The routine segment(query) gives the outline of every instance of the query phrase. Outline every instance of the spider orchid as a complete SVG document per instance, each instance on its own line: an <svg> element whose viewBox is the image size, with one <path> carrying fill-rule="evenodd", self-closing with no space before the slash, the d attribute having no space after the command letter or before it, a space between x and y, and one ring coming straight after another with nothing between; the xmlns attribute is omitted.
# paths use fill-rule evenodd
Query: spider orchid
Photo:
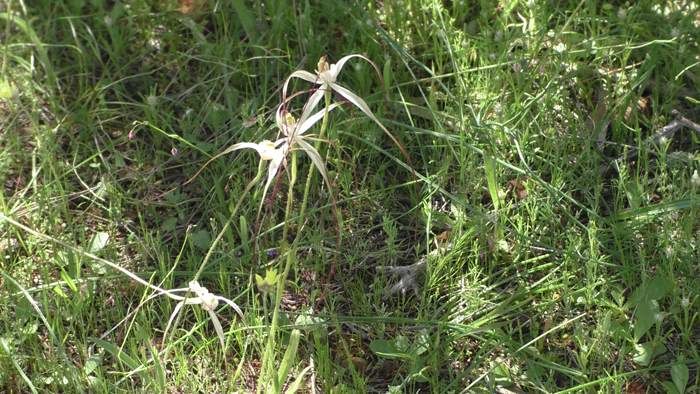
<svg viewBox="0 0 700 394"><path fill-rule="evenodd" d="M243 319L243 312L237 304L227 298L210 293L207 289L202 286L196 281L191 281L187 287L167 290L151 284L147 282L143 282L155 292L141 302L135 309L109 330L100 336L100 340L104 338L124 323L144 305L149 301L160 296L165 296L178 302L173 311L168 321L162 337L165 339L170 328L174 320L184 305L198 305L209 314L216 331L221 344L224 345L224 338L223 328L220 321L214 311L221 301L228 305ZM180 295L176 293L189 293L193 293L195 297Z"/></svg>
<svg viewBox="0 0 700 394"><path fill-rule="evenodd" d="M289 82L295 77L320 86L310 97L307 105L314 108L321 100L326 92L331 91L335 91L359 109L382 129L400 149L404 155L408 158L407 152L400 143L377 118L363 99L348 89L336 82L336 81L346 62L351 59L358 58L365 60L374 68L378 75L381 75L376 65L369 59L362 55L357 54L353 54L342 57L337 63L329 64L327 61L326 56L322 56L318 62L317 67L316 74L303 70L297 70L290 75L285 82L283 88L283 97L287 98L287 91Z"/></svg>
<svg viewBox="0 0 700 394"><path fill-rule="evenodd" d="M175 289L167 291L167 295L171 298L179 301L172 313L169 319L162 338L166 338L169 329L175 318L184 305L200 305L202 309L206 311L209 315L215 328L217 335L223 348L225 345L225 337L221 323L216 314L215 310L221 300L232 308L243 318L243 312L234 302L224 297L210 293L206 288L202 286L196 281L191 281L186 288ZM195 297L189 297L172 294L178 292L193 293Z"/></svg>
<svg viewBox="0 0 700 394"><path fill-rule="evenodd" d="M285 146L290 147L298 146L308 155L312 162L318 169L327 185L331 187L327 174L325 165L318 151L310 144L305 140L308 136L304 134L328 112L338 107L341 104L335 103L324 109L319 111L312 115L310 115L312 109L315 106L311 100L313 98L313 94L304 108L302 115L298 121L288 112L284 108L284 104L279 106L276 112L276 123L281 133L286 139Z"/></svg>
<svg viewBox="0 0 700 394"><path fill-rule="evenodd" d="M284 110L286 101L278 107L276 114L276 123L282 136L274 141L264 140L259 143L245 142L237 143L227 148L207 161L187 183L191 182L209 163L223 155L242 149L252 149L256 151L262 161L270 161L267 171L267 177L261 201L261 207L270 186L291 149L298 145L309 156L313 163L319 170L327 184L330 185L324 163L316 149L305 140L308 136L303 134L323 118L325 113L337 108L340 104L335 103L328 107L315 113L311 114L315 106L310 101L306 104L299 120L295 119L292 115Z"/></svg>

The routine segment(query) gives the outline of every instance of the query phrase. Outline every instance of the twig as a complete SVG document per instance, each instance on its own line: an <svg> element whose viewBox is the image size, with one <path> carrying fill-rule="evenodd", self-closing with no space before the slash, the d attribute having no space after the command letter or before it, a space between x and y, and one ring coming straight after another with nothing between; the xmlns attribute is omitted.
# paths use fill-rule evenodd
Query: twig
<svg viewBox="0 0 700 394"><path fill-rule="evenodd" d="M700 134L700 125L683 116L680 112L674 109L671 114L676 118L650 136L646 138L642 144L642 146L647 146L658 143L664 139L671 139L679 129L686 127ZM635 158L638 154L640 148L632 147L627 153L614 160L607 166L606 171L613 165L617 168L620 162Z"/></svg>

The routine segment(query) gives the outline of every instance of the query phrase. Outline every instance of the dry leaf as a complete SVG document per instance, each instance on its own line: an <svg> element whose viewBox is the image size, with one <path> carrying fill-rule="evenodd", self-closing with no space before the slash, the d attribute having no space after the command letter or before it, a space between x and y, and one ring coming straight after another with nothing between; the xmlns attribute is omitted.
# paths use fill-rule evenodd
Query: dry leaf
<svg viewBox="0 0 700 394"><path fill-rule="evenodd" d="M639 98L636 103L636 106L630 105L626 108L624 116L625 121L630 121L631 117L635 110L639 113L644 114L642 115L649 116L651 113L651 100L649 95Z"/></svg>
<svg viewBox="0 0 700 394"><path fill-rule="evenodd" d="M192 14L201 11L206 1L207 0L179 0L179 6L178 11L183 14L186 15Z"/></svg>
<svg viewBox="0 0 700 394"><path fill-rule="evenodd" d="M639 99L637 103L637 106L640 111L646 115L649 115L651 108L651 100L649 96L644 96Z"/></svg>
<svg viewBox="0 0 700 394"><path fill-rule="evenodd" d="M439 245L443 245L447 243L448 243L450 236L450 230L446 230L437 235L435 238Z"/></svg>
<svg viewBox="0 0 700 394"><path fill-rule="evenodd" d="M528 178L516 178L508 181L508 191L512 191L518 201L525 199L528 195L524 181Z"/></svg>
<svg viewBox="0 0 700 394"><path fill-rule="evenodd" d="M628 382L625 387L625 394L646 394L646 389L644 385L640 382L638 381L631 381L633 382Z"/></svg>
<svg viewBox="0 0 700 394"><path fill-rule="evenodd" d="M596 106L586 123L588 127L592 130L595 135L598 149L601 150L604 148L607 137L607 133L610 122L608 115L608 110L605 93L601 88L596 93Z"/></svg>

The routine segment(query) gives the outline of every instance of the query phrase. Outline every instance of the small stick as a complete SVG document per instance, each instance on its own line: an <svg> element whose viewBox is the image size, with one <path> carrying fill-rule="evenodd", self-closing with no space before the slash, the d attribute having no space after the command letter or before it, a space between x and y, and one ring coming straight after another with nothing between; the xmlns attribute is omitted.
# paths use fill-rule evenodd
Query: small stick
<svg viewBox="0 0 700 394"><path fill-rule="evenodd" d="M646 146L660 141L664 138L668 139L672 138L679 129L686 127L700 133L700 125L683 116L680 112L674 109L671 113L676 118L660 129L652 135L645 139L642 145ZM629 160L634 158L637 156L639 149L633 146L630 151L614 160L612 163L607 166L606 171L614 164L617 168L618 163L624 160Z"/></svg>

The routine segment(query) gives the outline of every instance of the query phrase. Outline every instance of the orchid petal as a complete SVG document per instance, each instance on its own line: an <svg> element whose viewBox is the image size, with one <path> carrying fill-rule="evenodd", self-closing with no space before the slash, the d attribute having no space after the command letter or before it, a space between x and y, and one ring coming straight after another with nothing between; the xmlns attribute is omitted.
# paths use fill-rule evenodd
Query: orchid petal
<svg viewBox="0 0 700 394"><path fill-rule="evenodd" d="M373 113L368 106L365 101L354 93L339 84L335 83L331 84L331 88L347 99L354 105L357 107L378 125L391 139L399 148L404 156L408 157L408 155L404 148L401 144L386 128L378 119Z"/></svg>
<svg viewBox="0 0 700 394"><path fill-rule="evenodd" d="M320 155L316 149L308 143L302 139L299 139L296 141L309 157L317 168L323 177L330 190L331 184L328 177L325 165Z"/></svg>
<svg viewBox="0 0 700 394"><path fill-rule="evenodd" d="M283 88L283 97L286 101L288 85L292 78L298 78L316 84L320 83L317 75L304 70L297 70L290 75L285 81Z"/></svg>
<svg viewBox="0 0 700 394"><path fill-rule="evenodd" d="M256 150L263 160L271 160L273 153L270 151L275 148L271 145L273 144L268 141L264 141L258 144L254 143L247 142L239 143L230 146L221 152L217 154L207 161L185 184L189 183L193 180L214 160L224 155L234 151L247 148Z"/></svg>
<svg viewBox="0 0 700 394"><path fill-rule="evenodd" d="M259 209L261 209L265 199L268 190L277 173L280 166L285 158L288 147L285 142L285 145L283 145L277 149L278 154L271 161L268 168L268 174L266 182L264 187Z"/></svg>
<svg viewBox="0 0 700 394"><path fill-rule="evenodd" d="M323 87L320 87L310 96L307 102L304 106L303 111L297 123L298 124L304 124L307 119L312 112L323 98L326 91Z"/></svg>
<svg viewBox="0 0 700 394"><path fill-rule="evenodd" d="M222 349L223 350L225 346L225 339L223 329L221 324L218 318L215 313L211 310L207 310L208 313L211 319L216 331L218 338L219 338Z"/></svg>
<svg viewBox="0 0 700 394"><path fill-rule="evenodd" d="M277 126L282 131L285 127L285 120L283 114L284 105L280 105L277 109L275 115L275 122Z"/></svg>
<svg viewBox="0 0 700 394"><path fill-rule="evenodd" d="M163 337L164 341L167 337L167 334L174 320L178 313L184 305L184 301L180 301L182 302L178 302L178 303L174 309L168 321L165 329L163 335Z"/></svg>
<svg viewBox="0 0 700 394"><path fill-rule="evenodd" d="M226 298L221 296L217 296L217 299L224 302L232 308L241 318L241 319L245 318L242 311L238 305L232 301Z"/></svg>
<svg viewBox="0 0 700 394"><path fill-rule="evenodd" d="M381 74L378 69L376 65L368 58L362 55L358 54L350 54L352 55L347 55L339 59L337 63L331 65L330 71L333 75L335 79L331 82L335 82L335 80L341 71L347 61L353 58L360 58L370 63L377 73L377 74L381 76Z"/></svg>
<svg viewBox="0 0 700 394"><path fill-rule="evenodd" d="M365 56L357 54L350 55L344 56L336 63L331 65L331 67L329 71L332 76L332 80L327 82L334 83L336 79L342 70L348 60L358 57L363 60L370 64L374 69L381 80L382 74L376 64Z"/></svg>
<svg viewBox="0 0 700 394"><path fill-rule="evenodd" d="M303 123L300 123L296 130L296 134L299 135L303 134L305 132L321 119L322 119L326 112L329 112L335 108L339 107L341 105L338 103L333 103L332 105L322 110L321 110L307 118Z"/></svg>

